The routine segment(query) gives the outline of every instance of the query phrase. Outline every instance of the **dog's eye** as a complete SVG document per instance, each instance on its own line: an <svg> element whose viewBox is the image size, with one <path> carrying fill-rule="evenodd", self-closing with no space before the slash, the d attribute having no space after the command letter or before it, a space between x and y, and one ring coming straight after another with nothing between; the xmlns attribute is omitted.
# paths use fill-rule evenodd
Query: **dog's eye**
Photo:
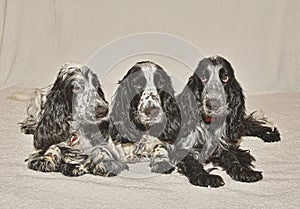
<svg viewBox="0 0 300 209"><path fill-rule="evenodd" d="M201 75L200 78L200 80L203 82L201 83L205 83L207 80L207 76L206 75Z"/></svg>
<svg viewBox="0 0 300 209"><path fill-rule="evenodd" d="M156 86L158 89L162 89L164 87L165 83L162 81L158 81L156 85Z"/></svg>
<svg viewBox="0 0 300 209"><path fill-rule="evenodd" d="M226 73L225 73L221 76L221 80L225 83L228 82L229 78L228 74Z"/></svg>
<svg viewBox="0 0 300 209"><path fill-rule="evenodd" d="M141 84L137 83L133 83L132 85L135 90L139 92L140 91L144 88L143 87Z"/></svg>
<svg viewBox="0 0 300 209"><path fill-rule="evenodd" d="M82 91L82 87L78 86L74 86L72 90L74 93L78 93Z"/></svg>

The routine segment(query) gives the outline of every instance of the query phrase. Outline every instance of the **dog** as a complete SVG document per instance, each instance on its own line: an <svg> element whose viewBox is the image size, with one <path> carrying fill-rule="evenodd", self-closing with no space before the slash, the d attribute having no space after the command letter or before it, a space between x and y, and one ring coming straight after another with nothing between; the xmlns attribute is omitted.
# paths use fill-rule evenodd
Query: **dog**
<svg viewBox="0 0 300 209"><path fill-rule="evenodd" d="M277 128L268 126L266 118L255 118L253 113L247 116L245 106L245 100L242 89L235 77L233 68L229 62L224 58L220 56L216 56L202 59L194 73L189 79L187 84L183 90L177 97L177 101L179 105L182 119L180 136L176 142L173 154L173 158L178 167L178 171L186 176L193 185L200 186L220 187L225 184L223 180L220 176L211 174L202 166L210 162L217 166L221 166L232 179L243 182L255 182L261 180L263 177L261 172L253 170L252 162L255 160L248 150L243 150L239 148L242 136L255 136L260 138L266 142L273 142L280 141L280 134Z"/></svg>
<svg viewBox="0 0 300 209"><path fill-rule="evenodd" d="M180 129L180 119L179 108L175 100L174 91L170 78L162 67L150 61L142 61L135 64L127 73L119 83L119 85L114 95L112 104L111 113L109 117L110 122L110 135L112 139L119 148L121 155L125 162L131 163L146 160L150 160L151 171L157 173L169 173L174 170L174 166L171 161L169 155L169 150L171 150L171 146L177 137Z"/></svg>
<svg viewBox="0 0 300 209"><path fill-rule="evenodd" d="M27 162L30 169L46 172L59 171L68 176L78 176L87 173L91 173L104 176L112 176L116 175L126 168L127 170L127 165L119 161L119 155L113 144L109 139L108 134L108 103L106 100L97 75L90 70L87 66L73 63L67 63L61 67L55 82L46 94L46 99L38 99L41 109L36 118L36 125L32 126L34 130L34 146L38 151L28 157Z"/></svg>

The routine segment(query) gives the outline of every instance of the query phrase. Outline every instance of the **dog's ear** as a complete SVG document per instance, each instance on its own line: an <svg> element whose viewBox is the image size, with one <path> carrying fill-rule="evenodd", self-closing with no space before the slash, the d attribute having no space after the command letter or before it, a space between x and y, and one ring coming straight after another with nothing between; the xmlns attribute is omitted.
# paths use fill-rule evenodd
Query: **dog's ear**
<svg viewBox="0 0 300 209"><path fill-rule="evenodd" d="M161 132L158 136L159 139L163 141L172 141L174 142L177 138L179 134L180 130L181 118L179 105L177 104L176 99L174 95L174 90L169 85L170 89L167 91L160 92L161 99L162 103L162 108L164 112L165 116L165 121L161 124L156 124L152 129L151 127L151 131L155 130L155 126L161 126ZM153 134L155 137L154 133Z"/></svg>
<svg viewBox="0 0 300 209"><path fill-rule="evenodd" d="M174 95L175 93L174 89L172 85L171 79L163 69L159 67L164 85L160 88L158 88L158 91L161 103L161 106L164 113L164 120L160 123L155 124L151 127L150 131L151 135L158 137L161 141L167 141L172 142L170 141L175 141L179 134L180 128L180 123L181 119L180 114L180 110L175 97Z"/></svg>
<svg viewBox="0 0 300 209"><path fill-rule="evenodd" d="M86 71L90 74L91 78L92 85L97 88L97 92L98 94L103 100L104 101L108 104L107 99L106 101L105 95L104 93L101 85L97 75L94 73L88 68L87 68L88 70Z"/></svg>
<svg viewBox="0 0 300 209"><path fill-rule="evenodd" d="M230 111L229 116L228 114L226 118L227 126L227 136L228 136L230 140L239 140L242 135L242 131L243 127L242 127L245 116L245 99L243 93L243 91L240 85L235 78L232 78L231 84L229 89L227 91L227 99L229 106Z"/></svg>
<svg viewBox="0 0 300 209"><path fill-rule="evenodd" d="M71 108L69 103L65 92L60 89L59 81L60 77L58 77L54 85L48 94L44 107L42 111L41 116L34 134L34 147L37 149L47 150L46 149L53 144L62 142L69 138L70 133L69 132L70 127L68 122L68 118L71 113Z"/></svg>
<svg viewBox="0 0 300 209"><path fill-rule="evenodd" d="M133 67L129 71L119 83L119 85L113 97L112 106L110 117L109 127L111 136L114 141L124 142L122 143L136 141L140 140L142 133L138 130L130 119L130 111L132 100L134 99L136 92L132 89L131 84L131 74L135 72L137 68Z"/></svg>

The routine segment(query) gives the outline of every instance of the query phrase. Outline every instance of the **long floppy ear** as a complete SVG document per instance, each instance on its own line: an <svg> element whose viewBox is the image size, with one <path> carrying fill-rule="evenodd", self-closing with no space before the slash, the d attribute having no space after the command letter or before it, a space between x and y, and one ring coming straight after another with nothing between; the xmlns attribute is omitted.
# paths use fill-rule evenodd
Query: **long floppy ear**
<svg viewBox="0 0 300 209"><path fill-rule="evenodd" d="M196 125L201 119L200 109L202 105L201 95L203 90L203 85L196 73L194 73L189 79L187 84L183 90L177 97L177 101L179 105L180 109L181 121L181 134L180 132L181 137L184 137L190 134L196 127Z"/></svg>
<svg viewBox="0 0 300 209"><path fill-rule="evenodd" d="M69 130L70 128L68 121L71 111L71 107L67 97L67 93L63 91L65 90L61 85L63 77L59 74L53 86L49 92L45 103L43 111L34 134L34 147L37 149L47 150L46 149L53 144L59 143L68 139L70 136Z"/></svg>
<svg viewBox="0 0 300 209"><path fill-rule="evenodd" d="M166 124L164 130L164 131L159 138L163 141L170 141L175 142L179 135L181 122L180 108L175 99L174 95L170 95L169 93L163 92L162 99L163 97L162 104L163 108L166 115Z"/></svg>
<svg viewBox="0 0 300 209"><path fill-rule="evenodd" d="M115 141L124 143L129 142L135 142L141 139L142 132L138 131L132 121L130 121L130 104L132 99L135 94L132 89L130 85L129 78L130 75L136 71L135 66L129 70L129 71L119 83L119 86L116 91L113 97L112 108L109 118L110 118L109 127L110 134L114 142Z"/></svg>
<svg viewBox="0 0 300 209"><path fill-rule="evenodd" d="M174 95L175 94L174 89L171 82L171 78L167 75L165 75L165 85L162 89L158 89L159 94L163 111L165 115L163 122L156 124L153 125L150 130L150 134L159 138L160 140L165 141L174 142L178 136L179 135L180 127L180 123L181 119L179 106Z"/></svg>
<svg viewBox="0 0 300 209"><path fill-rule="evenodd" d="M226 91L227 91L227 101L229 104L230 111L229 116L228 114L226 118L227 126L227 137L228 135L230 141L237 142L235 141L239 140L242 135L243 123L245 115L245 99L243 93L243 91L240 85L237 80L233 77L233 78L229 87Z"/></svg>

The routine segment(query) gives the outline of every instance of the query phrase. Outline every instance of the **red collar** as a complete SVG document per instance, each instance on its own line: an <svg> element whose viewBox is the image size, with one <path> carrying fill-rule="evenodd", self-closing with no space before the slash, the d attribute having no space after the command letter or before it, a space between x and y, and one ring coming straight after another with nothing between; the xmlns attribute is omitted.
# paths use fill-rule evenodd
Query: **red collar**
<svg viewBox="0 0 300 209"><path fill-rule="evenodd" d="M70 146L74 146L78 141L79 140L78 136L74 133L73 132L70 142Z"/></svg>

